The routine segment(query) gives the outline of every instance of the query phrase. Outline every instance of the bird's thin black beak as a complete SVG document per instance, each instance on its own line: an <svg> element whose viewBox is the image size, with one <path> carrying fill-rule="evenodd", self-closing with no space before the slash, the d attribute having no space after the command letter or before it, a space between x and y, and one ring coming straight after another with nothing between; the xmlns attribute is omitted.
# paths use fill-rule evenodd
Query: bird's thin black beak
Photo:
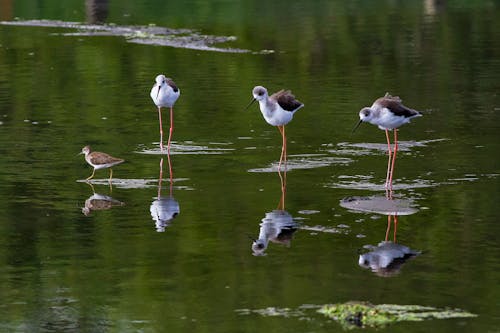
<svg viewBox="0 0 500 333"><path fill-rule="evenodd" d="M83 152L80 152L74 156L78 156L82 154L83 154Z"/></svg>
<svg viewBox="0 0 500 333"><path fill-rule="evenodd" d="M363 121L360 119L360 120L356 125L352 131L352 133L351 134L355 132L358 127L360 126Z"/></svg>
<svg viewBox="0 0 500 333"><path fill-rule="evenodd" d="M245 109L245 112L256 100L254 97L250 103L249 103Z"/></svg>

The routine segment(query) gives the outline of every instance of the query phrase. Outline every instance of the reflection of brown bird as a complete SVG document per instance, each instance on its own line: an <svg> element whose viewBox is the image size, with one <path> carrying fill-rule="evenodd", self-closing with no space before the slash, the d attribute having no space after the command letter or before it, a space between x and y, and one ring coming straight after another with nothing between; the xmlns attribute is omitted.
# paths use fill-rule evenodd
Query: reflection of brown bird
<svg viewBox="0 0 500 333"><path fill-rule="evenodd" d="M95 193L85 201L85 207L82 208L82 213L87 217L92 211L97 210L106 210L110 209L115 206L122 206L126 204L113 198L108 196Z"/></svg>
<svg viewBox="0 0 500 333"><path fill-rule="evenodd" d="M124 162L124 159L116 158L105 153L99 152L92 152L90 146L86 145L88 146L83 147L80 154L85 154L85 158L86 162L94 168L92 175L85 179L89 180L93 178L96 170L106 168L110 168L110 175L109 179L111 182L112 176L112 171L111 167Z"/></svg>

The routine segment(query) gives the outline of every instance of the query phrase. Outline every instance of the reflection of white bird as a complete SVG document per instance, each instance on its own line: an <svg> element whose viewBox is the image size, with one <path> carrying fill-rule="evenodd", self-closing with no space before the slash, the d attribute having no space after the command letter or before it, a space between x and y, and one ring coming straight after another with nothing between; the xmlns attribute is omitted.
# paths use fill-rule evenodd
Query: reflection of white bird
<svg viewBox="0 0 500 333"><path fill-rule="evenodd" d="M82 209L82 213L87 217L92 211L97 210L106 210L110 209L114 206L123 206L124 203L113 198L109 196L103 195L95 193L85 201L85 205Z"/></svg>
<svg viewBox="0 0 500 333"><path fill-rule="evenodd" d="M269 240L275 243L281 244L289 246L294 233L298 228L298 223L294 222L292 216L287 212L283 210L273 210L272 212L268 212L262 220L260 227L259 235L258 239L253 242L252 246L253 254L257 256L265 255L264 251L266 250Z"/></svg>
<svg viewBox="0 0 500 333"><path fill-rule="evenodd" d="M153 220L155 220L156 230L158 232L164 232L166 228L170 223L180 212L180 207L178 202L172 197L160 197L153 201L150 207L150 212Z"/></svg>
<svg viewBox="0 0 500 333"><path fill-rule="evenodd" d="M390 276L398 273L402 264L409 259L420 254L421 252L413 250L406 246L387 241L382 241L376 246L370 245L364 246L370 250L370 251L359 256L358 264L365 268L369 268L374 272L382 276Z"/></svg>

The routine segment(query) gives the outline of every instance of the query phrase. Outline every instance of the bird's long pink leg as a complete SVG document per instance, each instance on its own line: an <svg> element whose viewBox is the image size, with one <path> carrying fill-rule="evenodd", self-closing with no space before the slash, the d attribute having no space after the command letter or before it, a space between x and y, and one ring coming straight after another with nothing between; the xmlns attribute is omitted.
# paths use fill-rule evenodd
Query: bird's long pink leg
<svg viewBox="0 0 500 333"><path fill-rule="evenodd" d="M397 229L398 219L397 215L394 215L394 223L393 238L393 242L396 243L397 241L397 237L396 239L397 233Z"/></svg>
<svg viewBox="0 0 500 333"><path fill-rule="evenodd" d="M388 239L391 226L391 221L393 217L394 219L393 240L394 243L398 242L397 241L397 229L398 219L397 215L388 215L388 222L386 232L385 241L387 242L389 238Z"/></svg>
<svg viewBox="0 0 500 333"><path fill-rule="evenodd" d="M283 139L284 153L284 157L285 171L286 173L287 165L287 143L285 131L285 125L282 126L283 130Z"/></svg>
<svg viewBox="0 0 500 333"><path fill-rule="evenodd" d="M387 190L390 186L390 181L391 158L392 154L391 150L390 139L389 134L387 128L385 131L387 140L388 150L388 162L385 187Z"/></svg>
<svg viewBox="0 0 500 333"><path fill-rule="evenodd" d="M163 177L163 158L161 158L160 163L160 170L158 184L158 189L157 198L159 199L161 195L161 189Z"/></svg>
<svg viewBox="0 0 500 333"><path fill-rule="evenodd" d="M281 166L284 154L285 148L285 141L284 134L283 130L284 130L283 126L277 126L278 130L279 130L282 137L282 148L279 163L278 167L278 171L281 171Z"/></svg>
<svg viewBox="0 0 500 333"><path fill-rule="evenodd" d="M280 200L278 206L278 210L285 210L285 206L286 188L286 168L282 176L281 170L278 170L278 172L281 182L281 195Z"/></svg>
<svg viewBox="0 0 500 333"><path fill-rule="evenodd" d="M160 134L160 148L163 153L163 135L162 120L161 111L161 107L158 107L159 120Z"/></svg>
<svg viewBox="0 0 500 333"><path fill-rule="evenodd" d="M170 183L169 192L170 197L172 196L173 186L173 170L170 157L170 154L167 154L167 158L169 169L169 179Z"/></svg>
<svg viewBox="0 0 500 333"><path fill-rule="evenodd" d="M388 215L388 220L386 232L385 239L386 243L388 240L388 238L391 226L391 221L392 215Z"/></svg>
<svg viewBox="0 0 500 333"><path fill-rule="evenodd" d="M170 147L171 139L174 127L173 116L173 107L170 107L170 128L168 142L167 147L167 151L169 155L170 153Z"/></svg>
<svg viewBox="0 0 500 333"><path fill-rule="evenodd" d="M394 147L392 159L392 163L391 167L389 183L390 183L390 187L392 190L392 182L395 164L396 156L398 147L397 130L398 129L394 129Z"/></svg>

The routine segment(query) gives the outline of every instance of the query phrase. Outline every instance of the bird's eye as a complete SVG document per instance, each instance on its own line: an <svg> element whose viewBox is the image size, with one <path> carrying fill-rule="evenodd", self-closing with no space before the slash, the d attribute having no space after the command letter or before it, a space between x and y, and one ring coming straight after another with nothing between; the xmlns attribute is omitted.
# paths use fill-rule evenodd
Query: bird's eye
<svg viewBox="0 0 500 333"><path fill-rule="evenodd" d="M261 91L259 91L258 95L261 96L263 95L263 92Z"/></svg>

